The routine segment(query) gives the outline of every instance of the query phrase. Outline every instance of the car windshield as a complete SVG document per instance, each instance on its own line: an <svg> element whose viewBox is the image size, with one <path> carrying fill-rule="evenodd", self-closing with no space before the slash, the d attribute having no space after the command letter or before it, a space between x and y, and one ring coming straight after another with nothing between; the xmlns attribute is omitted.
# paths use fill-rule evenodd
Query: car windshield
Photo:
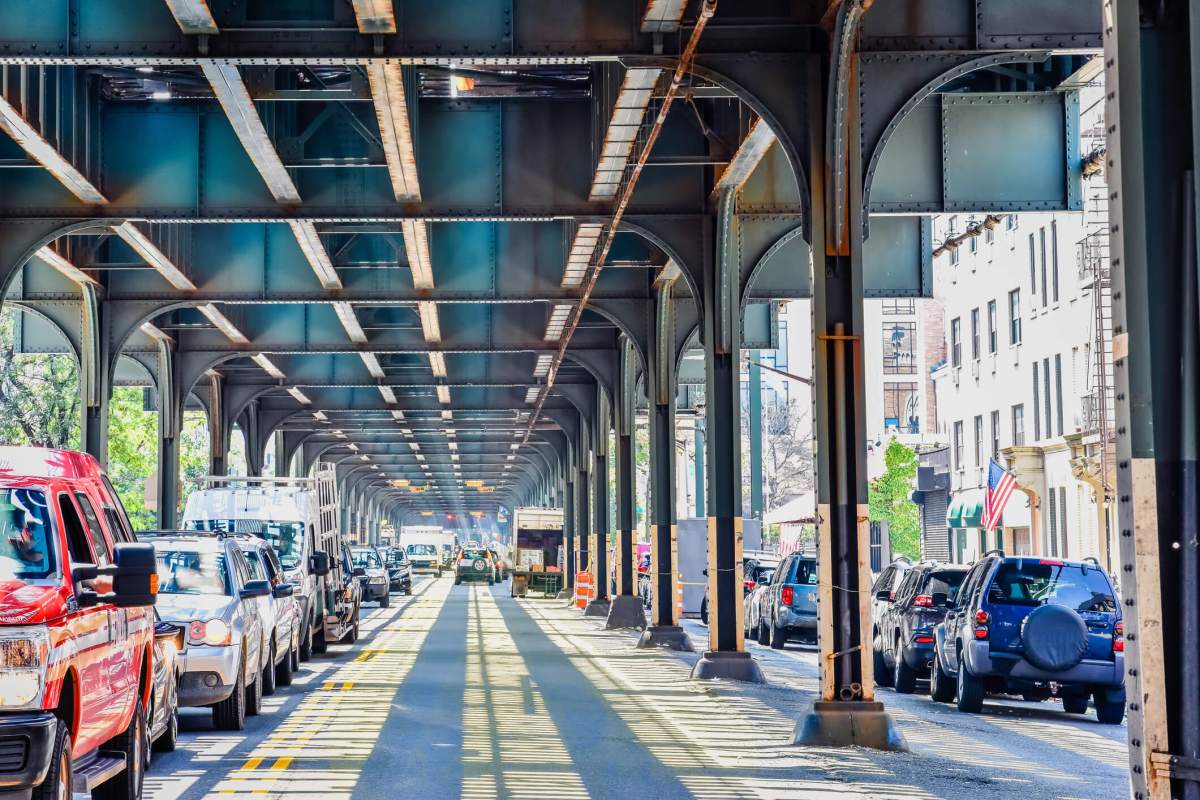
<svg viewBox="0 0 1200 800"><path fill-rule="evenodd" d="M943 571L933 571L928 576L924 587L921 593L931 595L938 593L945 593L949 601L954 600L966 574L966 570L947 570Z"/></svg>
<svg viewBox="0 0 1200 800"><path fill-rule="evenodd" d="M816 561L809 559L800 559L795 562L791 583L796 584L813 585L817 585L818 581L818 571Z"/></svg>
<svg viewBox="0 0 1200 800"><path fill-rule="evenodd" d="M54 545L55 540L45 494L42 490L26 488L1 488L0 493L0 580L39 581L50 577L57 572L57 560Z"/></svg>
<svg viewBox="0 0 1200 800"><path fill-rule="evenodd" d="M224 554L216 552L204 552L193 550L174 549L155 544L158 566L159 592L165 594L226 595L230 594Z"/></svg>
<svg viewBox="0 0 1200 800"><path fill-rule="evenodd" d="M409 556L436 556L437 552L436 547L431 544L410 544L405 548Z"/></svg>
<svg viewBox="0 0 1200 800"><path fill-rule="evenodd" d="M1011 605L1034 606L1054 604L1085 612L1112 612L1116 610L1116 601L1107 578L1099 568L1050 560L1020 559L1003 563L995 575L988 593L988 602Z"/></svg>
<svg viewBox="0 0 1200 800"><path fill-rule="evenodd" d="M765 585L771 583L775 571L775 567L760 567L754 580L759 584Z"/></svg>
<svg viewBox="0 0 1200 800"><path fill-rule="evenodd" d="M187 529L243 533L255 535L271 544L275 550L284 568L289 570L297 568L302 563L304 523L283 521L268 521L248 519L196 519L186 522Z"/></svg>
<svg viewBox="0 0 1200 800"><path fill-rule="evenodd" d="M464 550L461 557L468 560L481 559L486 559L488 556L487 552L482 550Z"/></svg>
<svg viewBox="0 0 1200 800"><path fill-rule="evenodd" d="M358 550L354 550L352 554L354 565L358 567L375 568L379 568L382 566L377 552L370 549L362 549Z"/></svg>

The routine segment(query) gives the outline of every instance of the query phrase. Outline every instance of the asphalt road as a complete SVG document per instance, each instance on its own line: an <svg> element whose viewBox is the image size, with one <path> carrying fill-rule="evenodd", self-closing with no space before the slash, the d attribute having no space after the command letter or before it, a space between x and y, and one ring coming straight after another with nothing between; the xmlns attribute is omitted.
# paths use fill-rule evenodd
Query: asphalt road
<svg viewBox="0 0 1200 800"><path fill-rule="evenodd" d="M792 645L780 652L750 644L771 681L766 687L691 682L686 677L697 655L633 650L633 632L609 632L559 601L512 600L505 586L459 586L447 579L420 579L411 598L394 595L391 609L365 608L361 639L354 646L340 646L304 665L293 686L279 689L240 733L214 731L206 708L181 712L181 741L176 753L157 754L147 776L145 796L154 800L207 798L481 798L812 798L838 796L873 798L1119 798L1127 796L1124 729L1065 714L1053 703L991 702L980 715L965 715L920 695L879 694L901 725L912 752L903 754L797 748L791 744L792 727L816 687L815 650ZM706 629L691 621L684 624L701 651Z"/></svg>

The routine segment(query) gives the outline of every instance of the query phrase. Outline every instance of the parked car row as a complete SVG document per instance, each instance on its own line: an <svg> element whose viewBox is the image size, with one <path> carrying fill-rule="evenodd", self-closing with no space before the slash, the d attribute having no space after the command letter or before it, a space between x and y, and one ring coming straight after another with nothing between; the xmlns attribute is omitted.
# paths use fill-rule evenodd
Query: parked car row
<svg viewBox="0 0 1200 800"><path fill-rule="evenodd" d="M411 574L406 559L375 551L352 553L336 525L336 495L331 473L312 479L219 479L256 486L207 488L189 498L184 529L135 533L120 500L97 461L87 454L38 448L0 447L0 796L61 800L86 791L99 800L139 799L151 749L173 750L178 736L178 707L211 707L215 728L238 731L260 709L262 697L290 684L300 664L335 641L356 641L363 587L384 606L389 586L411 590Z"/></svg>
<svg viewBox="0 0 1200 800"><path fill-rule="evenodd" d="M937 702L952 702L963 712L979 712L987 695L1016 695L1033 702L1057 697L1067 713L1086 714L1090 700L1101 723L1120 724L1125 713L1124 664L1124 630L1117 595L1106 572L1094 559L1076 561L1030 556L1011 556L992 550L970 566L899 562L889 566L874 583L873 646L876 681L903 694L915 691L917 678L929 676L931 696Z"/></svg>

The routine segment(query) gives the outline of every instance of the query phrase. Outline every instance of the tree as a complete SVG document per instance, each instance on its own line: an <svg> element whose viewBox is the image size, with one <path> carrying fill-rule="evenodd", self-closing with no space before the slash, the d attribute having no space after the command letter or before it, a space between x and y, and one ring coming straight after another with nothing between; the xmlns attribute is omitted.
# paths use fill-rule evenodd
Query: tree
<svg viewBox="0 0 1200 800"><path fill-rule="evenodd" d="M800 496L812 492L815 488L812 432L809 416L795 399L785 403L772 404L765 408L763 453L764 463L764 503L767 509L778 508Z"/></svg>
<svg viewBox="0 0 1200 800"><path fill-rule="evenodd" d="M871 482L869 489L869 515L872 520L887 522L892 553L915 559L920 557L920 532L919 509L911 499L915 481L918 461L914 450L893 437L884 451L885 471L880 477Z"/></svg>
<svg viewBox="0 0 1200 800"><path fill-rule="evenodd" d="M0 316L0 440L5 443L60 448L78 447L80 439L80 413L79 370L72 354L18 353L16 327L21 311L7 305Z"/></svg>
<svg viewBox="0 0 1200 800"><path fill-rule="evenodd" d="M143 389L136 387L115 387L110 402L108 475L135 528L140 529L152 528L156 523L156 514L145 506L145 483L155 472L158 451L157 434L158 416L156 411L145 409Z"/></svg>

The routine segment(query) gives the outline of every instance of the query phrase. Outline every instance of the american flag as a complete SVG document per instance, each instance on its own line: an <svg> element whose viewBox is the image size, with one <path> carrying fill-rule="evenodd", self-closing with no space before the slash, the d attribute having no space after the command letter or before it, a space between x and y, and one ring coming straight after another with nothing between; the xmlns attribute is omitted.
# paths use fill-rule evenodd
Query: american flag
<svg viewBox="0 0 1200 800"><path fill-rule="evenodd" d="M997 526L1009 498L1016 487L1015 477L1000 466L992 458L989 463L988 481L981 523L985 531L991 531Z"/></svg>

